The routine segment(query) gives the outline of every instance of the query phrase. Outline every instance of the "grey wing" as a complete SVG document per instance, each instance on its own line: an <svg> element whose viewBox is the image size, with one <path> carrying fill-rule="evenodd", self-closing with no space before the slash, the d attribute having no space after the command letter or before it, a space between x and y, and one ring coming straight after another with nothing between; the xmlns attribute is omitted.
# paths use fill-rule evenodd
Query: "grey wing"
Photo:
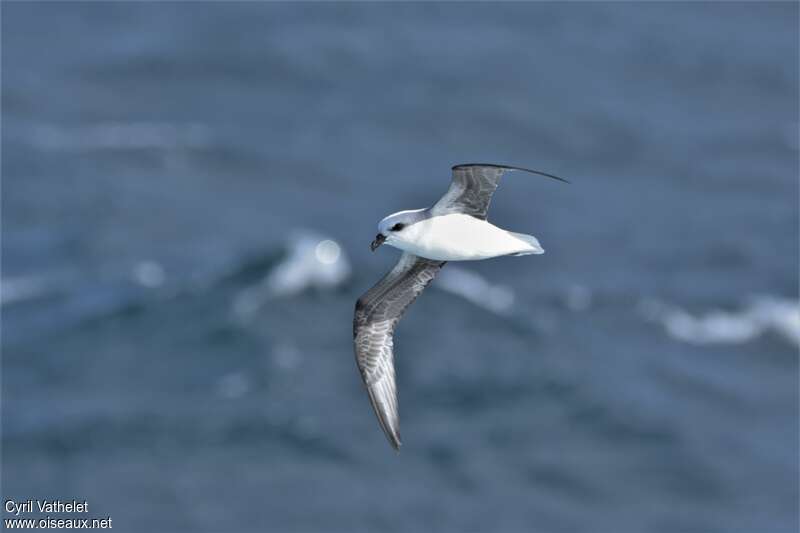
<svg viewBox="0 0 800 533"><path fill-rule="evenodd" d="M436 275L444 263L425 259L405 252L394 268L356 302L354 321L354 341L356 361L380 424L391 445L397 450L400 445L399 424L393 355L393 335L395 327L406 309L418 296Z"/></svg>
<svg viewBox="0 0 800 533"><path fill-rule="evenodd" d="M461 213L469 215L485 220L492 197L504 172L518 170L543 176L568 183L567 180L554 175L535 170L511 166L487 164L463 164L452 167L452 179L450 187L443 197L430 210L434 216L455 213Z"/></svg>
<svg viewBox="0 0 800 533"><path fill-rule="evenodd" d="M434 215L441 215L453 213L461 213L473 216L485 220L492 197L499 183L500 178L509 167L493 165L457 165L452 168L452 179L450 187L443 197L433 206L432 211Z"/></svg>

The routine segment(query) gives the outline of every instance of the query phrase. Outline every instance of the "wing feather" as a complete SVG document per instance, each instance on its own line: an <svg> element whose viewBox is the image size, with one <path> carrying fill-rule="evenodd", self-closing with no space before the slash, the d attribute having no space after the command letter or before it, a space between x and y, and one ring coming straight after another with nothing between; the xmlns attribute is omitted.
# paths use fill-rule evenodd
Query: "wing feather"
<svg viewBox="0 0 800 533"><path fill-rule="evenodd" d="M492 196L497 188L500 178L507 169L504 167L484 165L460 165L452 168L452 179L450 187L443 197L433 206L432 211L437 215L460 213L472 215L485 221Z"/></svg>
<svg viewBox="0 0 800 533"><path fill-rule="evenodd" d="M498 186L501 178L505 172L518 170L543 176L568 183L567 180L554 175L535 170L511 166L487 164L463 164L452 167L452 179L450 187L445 194L431 209L434 215L443 215L453 213L462 213L486 220L489 207L492 197Z"/></svg>
<svg viewBox="0 0 800 533"><path fill-rule="evenodd" d="M444 262L428 260L405 252L393 269L357 301L354 318L354 337L355 355L357 364L379 422L391 445L396 449L401 446L393 353L393 335L396 325L409 305L414 301L440 270Z"/></svg>

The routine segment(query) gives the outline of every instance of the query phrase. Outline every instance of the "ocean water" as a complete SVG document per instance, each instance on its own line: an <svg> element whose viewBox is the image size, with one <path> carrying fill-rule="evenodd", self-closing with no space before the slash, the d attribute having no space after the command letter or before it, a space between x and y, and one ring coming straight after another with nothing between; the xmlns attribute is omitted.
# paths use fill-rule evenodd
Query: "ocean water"
<svg viewBox="0 0 800 533"><path fill-rule="evenodd" d="M798 346L798 7L796 3L387 4L175 3L3 3L2 22L2 497L86 499L90 516L110 516L117 531L421 532L788 533L798 530ZM351 322L354 300L397 261L394 249L367 250L378 221L389 212L431 205L447 188L451 164L477 161L517 164L568 177L572 186L517 173L505 178L492 203L492 222L540 238L545 255L448 265L401 322L395 337L403 449L393 453L379 429L353 363Z"/></svg>

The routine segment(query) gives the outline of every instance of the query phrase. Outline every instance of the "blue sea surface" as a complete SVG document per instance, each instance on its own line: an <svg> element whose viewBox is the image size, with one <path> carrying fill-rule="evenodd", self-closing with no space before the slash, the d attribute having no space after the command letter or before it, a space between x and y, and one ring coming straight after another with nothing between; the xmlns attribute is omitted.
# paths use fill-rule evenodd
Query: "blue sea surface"
<svg viewBox="0 0 800 533"><path fill-rule="evenodd" d="M798 531L798 349L800 342L798 207L798 3L782 3L29 3L2 4L2 498L19 500L51 498L87 500L90 517L112 517L114 530L126 532L392 532L791 533ZM571 185L519 173L506 175L493 200L490 220L501 227L538 236L545 255L448 265L402 320L395 341L403 448L395 454L381 433L353 361L352 320L354 301L393 265L400 253L387 247L368 252L379 219L395 211L429 206L447 189L451 165L470 162L511 163L565 176Z"/></svg>

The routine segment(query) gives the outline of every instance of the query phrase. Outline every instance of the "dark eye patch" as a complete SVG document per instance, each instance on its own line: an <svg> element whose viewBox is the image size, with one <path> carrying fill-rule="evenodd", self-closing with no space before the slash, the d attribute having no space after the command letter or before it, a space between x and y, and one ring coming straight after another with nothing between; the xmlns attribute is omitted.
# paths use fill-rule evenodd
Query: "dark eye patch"
<svg viewBox="0 0 800 533"><path fill-rule="evenodd" d="M390 231L394 232L402 230L405 226L405 224L401 223L397 223L391 227L390 230Z"/></svg>

